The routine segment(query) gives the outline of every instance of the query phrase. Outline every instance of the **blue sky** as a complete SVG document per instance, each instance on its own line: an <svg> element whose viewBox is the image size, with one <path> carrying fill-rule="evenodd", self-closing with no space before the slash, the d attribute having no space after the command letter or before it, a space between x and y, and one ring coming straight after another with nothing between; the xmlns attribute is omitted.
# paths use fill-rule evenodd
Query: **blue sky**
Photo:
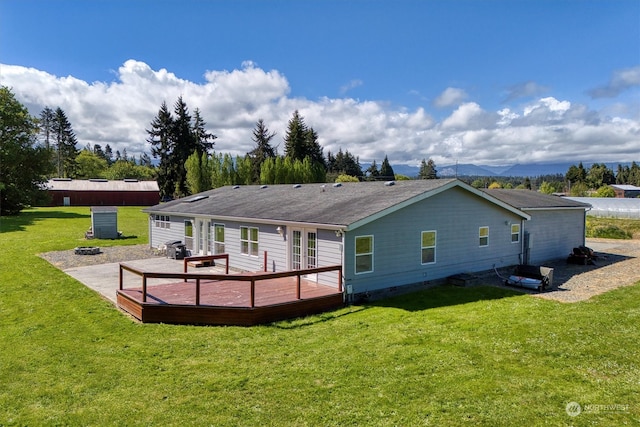
<svg viewBox="0 0 640 427"><path fill-rule="evenodd" d="M170 106L180 94L192 110L199 107L210 129L218 136L215 149L242 154L251 149L250 133L259 117L281 137L295 108L318 133L326 152L345 148L365 161L380 160L387 154L392 162L415 164L423 158L434 158L437 164L465 163L506 164L521 162L600 161L640 161L640 1L497 1L63 1L0 0L0 83L10 87L35 116L46 105L65 109L82 144L108 144L132 153L149 152L144 131L165 99Z"/></svg>

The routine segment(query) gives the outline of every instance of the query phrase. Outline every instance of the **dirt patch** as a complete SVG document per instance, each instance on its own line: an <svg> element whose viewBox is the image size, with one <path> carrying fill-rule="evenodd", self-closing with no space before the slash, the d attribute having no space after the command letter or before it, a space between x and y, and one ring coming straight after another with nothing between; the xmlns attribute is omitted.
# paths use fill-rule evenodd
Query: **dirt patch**
<svg viewBox="0 0 640 427"><path fill-rule="evenodd" d="M100 248L100 253L93 255L79 255L75 253L75 249L51 252L39 254L39 256L61 270L66 270L72 268L103 264L125 262L134 260L145 259L163 256L156 251L143 244L144 245L117 246Z"/></svg>

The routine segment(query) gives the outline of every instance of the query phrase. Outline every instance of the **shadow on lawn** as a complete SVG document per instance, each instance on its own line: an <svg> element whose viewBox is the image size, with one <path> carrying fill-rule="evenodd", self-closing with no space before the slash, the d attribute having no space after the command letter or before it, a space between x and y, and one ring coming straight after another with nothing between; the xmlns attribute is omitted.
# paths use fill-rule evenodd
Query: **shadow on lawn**
<svg viewBox="0 0 640 427"><path fill-rule="evenodd" d="M408 311L418 311L437 308L464 304L481 301L495 300L524 295L518 290L501 288L492 286L459 287L450 285L444 285L424 290L393 297L381 300L364 303L364 307L388 307L399 308Z"/></svg>
<svg viewBox="0 0 640 427"><path fill-rule="evenodd" d="M67 219L90 218L91 214L82 214L70 212L47 210L39 210L35 211L22 211L18 216L3 216L0 222L0 232L9 232L24 231L26 227L34 224L38 221L46 219Z"/></svg>

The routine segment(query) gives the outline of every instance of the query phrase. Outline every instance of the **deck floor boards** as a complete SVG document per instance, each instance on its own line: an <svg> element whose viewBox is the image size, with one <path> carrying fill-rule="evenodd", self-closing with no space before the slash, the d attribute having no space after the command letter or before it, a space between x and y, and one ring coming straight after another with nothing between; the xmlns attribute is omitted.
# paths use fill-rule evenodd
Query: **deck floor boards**
<svg viewBox="0 0 640 427"><path fill-rule="evenodd" d="M200 280L200 306L250 307L250 282L228 281L212 281ZM196 284L194 280L186 282L177 282L147 286L147 304L195 305L196 299ZM262 280L256 283L254 303L255 307L267 306L296 301L296 278L285 278ZM337 289L307 280L301 280L300 299L308 299L333 295L339 293ZM141 303L143 299L142 287L122 289L120 292Z"/></svg>

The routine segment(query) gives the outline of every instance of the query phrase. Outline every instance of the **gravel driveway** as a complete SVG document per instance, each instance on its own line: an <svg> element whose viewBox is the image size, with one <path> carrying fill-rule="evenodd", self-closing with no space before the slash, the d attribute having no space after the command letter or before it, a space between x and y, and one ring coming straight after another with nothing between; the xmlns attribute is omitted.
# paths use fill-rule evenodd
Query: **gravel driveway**
<svg viewBox="0 0 640 427"><path fill-rule="evenodd" d="M540 298L565 302L578 302L619 287L632 285L640 280L640 240L587 239L586 245L594 250L600 256L595 265L589 265L585 266L566 263L564 259L558 260L544 265L554 268L553 283L557 286L557 290L541 293L525 290L521 290ZM39 255L63 271L79 267L110 263L129 262L135 260L163 257L145 245L103 247L98 255L76 255L73 250L44 253ZM482 283L500 286L504 286L501 280L492 272L481 276Z"/></svg>

